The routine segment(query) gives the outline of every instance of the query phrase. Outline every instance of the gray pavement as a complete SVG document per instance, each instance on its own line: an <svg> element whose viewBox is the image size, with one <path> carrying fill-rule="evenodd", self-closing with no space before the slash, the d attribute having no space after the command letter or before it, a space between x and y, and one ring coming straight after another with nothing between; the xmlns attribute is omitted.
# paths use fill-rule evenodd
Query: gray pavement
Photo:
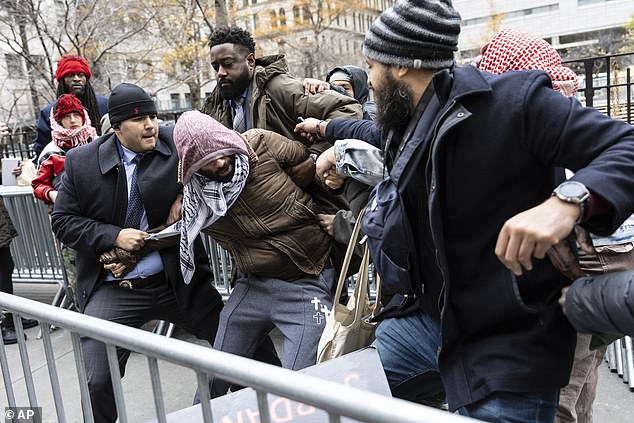
<svg viewBox="0 0 634 423"><path fill-rule="evenodd" d="M597 397L594 406L594 421L598 423L634 423L634 395L620 377L610 371L605 363L599 368L599 381ZM147 361L144 356L133 353L130 358L123 382L124 394L130 422L143 422L156 418L155 413ZM61 328L52 332L51 337L61 386L65 414L68 422L81 422L80 399L76 368L69 333ZM197 380L193 371L159 360L159 366L166 409L169 413L191 405ZM34 378L38 404L42 407L44 422L57 422L50 382L42 342L36 339L40 328L26 330L28 336L27 347L29 352L30 366ZM9 359L9 365L18 406L28 406L28 399L17 345L6 346ZM55 290L54 286L31 286L16 284L16 294L44 302L50 302ZM178 330L174 332L174 337L204 345L203 341L198 340L183 331ZM7 400L4 385L0 383L0 410L4 410ZM147 329L153 328L149 324Z"/></svg>

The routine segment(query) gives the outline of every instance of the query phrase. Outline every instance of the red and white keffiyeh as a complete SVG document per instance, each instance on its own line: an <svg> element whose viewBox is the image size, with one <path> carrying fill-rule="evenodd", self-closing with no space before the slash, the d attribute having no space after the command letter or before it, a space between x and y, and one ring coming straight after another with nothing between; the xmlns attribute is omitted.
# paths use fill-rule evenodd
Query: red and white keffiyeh
<svg viewBox="0 0 634 423"><path fill-rule="evenodd" d="M96 129L92 125L88 113L85 108L83 111L84 115L84 122L82 126L78 128L70 129L63 128L56 120L53 112L54 108L52 108L50 115L51 136L53 141L59 147L66 150L81 145L87 144L97 137Z"/></svg>
<svg viewBox="0 0 634 423"><path fill-rule="evenodd" d="M561 58L556 50L547 42L537 36L508 29L502 29L483 49L482 59L479 64L479 69L496 74L501 74L508 71L535 70L544 70L550 75L554 89L567 96L571 96L575 94L579 86L578 77L571 69L562 65Z"/></svg>

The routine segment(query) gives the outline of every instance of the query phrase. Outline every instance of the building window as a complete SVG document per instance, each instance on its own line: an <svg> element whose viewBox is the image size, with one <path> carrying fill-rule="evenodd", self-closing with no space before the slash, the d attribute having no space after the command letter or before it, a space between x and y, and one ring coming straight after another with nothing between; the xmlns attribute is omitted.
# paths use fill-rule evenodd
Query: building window
<svg viewBox="0 0 634 423"><path fill-rule="evenodd" d="M299 26L300 22L300 14L298 6L293 6L292 10L293 18L293 22L295 26Z"/></svg>
<svg viewBox="0 0 634 423"><path fill-rule="evenodd" d="M270 24L272 29L277 29L278 25L277 15L275 11L271 11L269 12L270 20Z"/></svg>
<svg viewBox="0 0 634 423"><path fill-rule="evenodd" d="M176 110L180 109L180 94L178 93L171 93L170 96L171 108L174 110Z"/></svg>
<svg viewBox="0 0 634 423"><path fill-rule="evenodd" d="M249 4L248 0L243 0L243 7L248 7Z"/></svg>
<svg viewBox="0 0 634 423"><path fill-rule="evenodd" d="M284 8L280 8L279 11L279 22L281 27L286 27L286 17L285 10Z"/></svg>
<svg viewBox="0 0 634 423"><path fill-rule="evenodd" d="M557 11L559 10L559 3L553 3L548 5L518 10L517 10L497 15L502 19L509 19L520 18L532 15L547 13ZM489 15L463 20L462 25L463 27L484 24L490 21L493 17L493 15Z"/></svg>
<svg viewBox="0 0 634 423"><path fill-rule="evenodd" d="M310 9L308 5L304 5L302 9L303 14L302 19L302 21L305 21L309 23L311 22L311 13Z"/></svg>
<svg viewBox="0 0 634 423"><path fill-rule="evenodd" d="M578 0L578 6L583 6L600 3L605 3L611 1L615 1L613 0Z"/></svg>
<svg viewBox="0 0 634 423"><path fill-rule="evenodd" d="M22 64L22 59L20 55L14 54L5 54L5 59L8 73L10 78L24 78L24 72Z"/></svg>
<svg viewBox="0 0 634 423"><path fill-rule="evenodd" d="M257 13L252 15L253 19L253 24L254 32L258 30L258 24L259 26L258 17Z"/></svg>
<svg viewBox="0 0 634 423"><path fill-rule="evenodd" d="M185 108L190 109L192 108L192 97L191 93L185 93Z"/></svg>

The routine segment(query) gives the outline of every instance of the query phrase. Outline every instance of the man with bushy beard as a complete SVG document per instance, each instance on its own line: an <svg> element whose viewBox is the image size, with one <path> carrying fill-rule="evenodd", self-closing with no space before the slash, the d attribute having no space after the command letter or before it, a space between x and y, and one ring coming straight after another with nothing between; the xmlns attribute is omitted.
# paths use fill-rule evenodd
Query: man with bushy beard
<svg viewBox="0 0 634 423"><path fill-rule="evenodd" d="M381 314L384 319L377 331L377 347L388 376L400 376L408 384L403 367L414 351L427 358L430 371L440 371L450 410L481 420L500 422L552 422L556 413L559 389L568 382L575 344L575 333L557 305L560 289L568 283L545 256L550 248L568 237L577 223L594 233L611 234L634 210L634 198L629 194L634 187L634 128L611 119L553 91L549 76L543 71L511 72L495 76L470 66L456 67L453 58L460 29L460 17L449 0L404 0L382 13L366 34L363 49L369 68L369 82L376 92L378 129L371 123L334 120L327 123L308 119L296 130L325 136L326 140L360 138L383 150L389 175L375 188L363 223L377 268L399 269L398 278L383 272L383 288L393 295ZM412 243L382 243L393 232L410 235ZM558 166L575 170L573 178L560 184ZM387 209L400 217L376 214ZM386 228L375 224L385 216Z"/></svg>
<svg viewBox="0 0 634 423"><path fill-rule="evenodd" d="M99 125L101 117L107 113L107 97L95 94L90 82L92 74L91 70L86 59L80 56L71 54L63 55L58 62L56 73L57 86L56 99L65 94L72 94L79 99L88 112L92 126L97 130L98 135L101 135ZM37 158L41 152L51 141L50 112L56 101L52 101L40 111L37 126L37 137L34 143L34 149Z"/></svg>

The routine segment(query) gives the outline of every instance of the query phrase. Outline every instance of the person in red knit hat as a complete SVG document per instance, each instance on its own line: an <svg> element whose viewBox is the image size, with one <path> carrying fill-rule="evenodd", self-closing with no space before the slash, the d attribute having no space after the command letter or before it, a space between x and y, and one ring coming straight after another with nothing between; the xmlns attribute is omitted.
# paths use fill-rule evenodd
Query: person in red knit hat
<svg viewBox="0 0 634 423"><path fill-rule="evenodd" d="M80 100L72 94L64 94L58 99L50 113L52 141L45 147L38 159L38 175L32 182L34 196L38 199L52 205L57 197L57 188L60 182L62 173L64 169L64 162L66 154L70 149L87 143L93 140L97 135L95 128L91 126L91 122L88 112L83 106Z"/></svg>
<svg viewBox="0 0 634 423"><path fill-rule="evenodd" d="M64 169L66 154L70 149L89 143L97 137L97 133L91 122L88 112L83 106L80 100L72 94L63 94L55 103L50 112L50 116L52 141L45 147L38 159L38 174L32 182L34 197L48 204L50 214L56 200ZM62 262L67 276L68 284L66 293L71 302L76 305L75 251L62 244L61 249Z"/></svg>
<svg viewBox="0 0 634 423"><path fill-rule="evenodd" d="M98 128L101 117L107 113L107 102L108 98L100 95L96 95L90 83L92 72L87 60L83 57L73 54L67 54L62 56L58 62L55 77L57 81L57 86L56 97L58 98L65 94L71 94L78 98L88 113L91 124L96 130L98 135L101 128ZM36 157L40 155L42 151L51 141L51 126L50 113L55 101L53 101L41 110L38 118L37 129L37 137L35 141L34 146Z"/></svg>

